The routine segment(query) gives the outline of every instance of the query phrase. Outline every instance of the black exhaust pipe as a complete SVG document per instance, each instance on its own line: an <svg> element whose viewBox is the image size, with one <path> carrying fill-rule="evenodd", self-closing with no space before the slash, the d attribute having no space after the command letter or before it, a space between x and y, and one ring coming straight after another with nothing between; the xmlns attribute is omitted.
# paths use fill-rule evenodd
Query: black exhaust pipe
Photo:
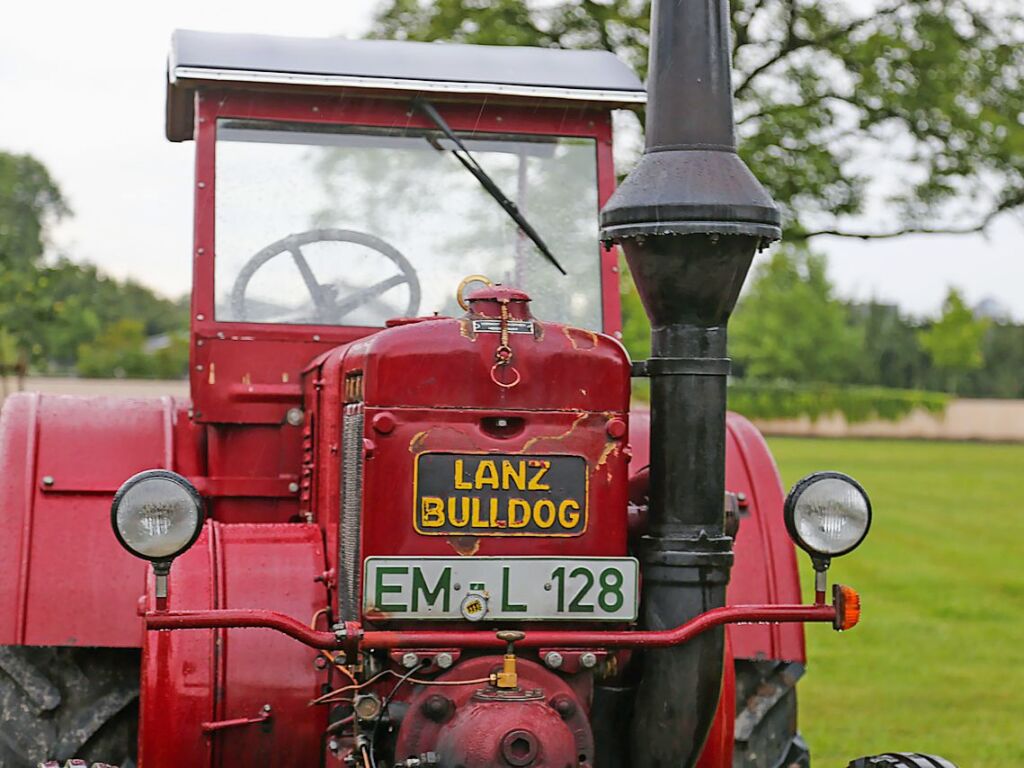
<svg viewBox="0 0 1024 768"><path fill-rule="evenodd" d="M645 155L602 210L602 238L621 244L652 327L652 355L646 366L651 380L651 476L649 526L640 554L643 564L642 622L649 629L669 628L723 604L732 560L731 539L725 535L724 494L726 383L726 326L755 252L780 237L780 215L773 201L737 154L732 106L728 0L653 0ZM720 695L725 637L721 629L707 633L679 648L646 651L632 726L632 767L688 768L695 764L708 733Z"/></svg>

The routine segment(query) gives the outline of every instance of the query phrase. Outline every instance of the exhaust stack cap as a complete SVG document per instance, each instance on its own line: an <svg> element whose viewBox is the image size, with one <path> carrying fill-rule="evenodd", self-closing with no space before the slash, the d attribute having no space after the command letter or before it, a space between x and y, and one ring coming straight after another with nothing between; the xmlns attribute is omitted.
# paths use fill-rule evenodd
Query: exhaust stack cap
<svg viewBox="0 0 1024 768"><path fill-rule="evenodd" d="M731 83L728 3L724 0L654 0L652 18L645 154L601 212L602 238L607 241L671 234L705 234L752 236L766 243L781 238L780 214L773 201L736 152Z"/></svg>

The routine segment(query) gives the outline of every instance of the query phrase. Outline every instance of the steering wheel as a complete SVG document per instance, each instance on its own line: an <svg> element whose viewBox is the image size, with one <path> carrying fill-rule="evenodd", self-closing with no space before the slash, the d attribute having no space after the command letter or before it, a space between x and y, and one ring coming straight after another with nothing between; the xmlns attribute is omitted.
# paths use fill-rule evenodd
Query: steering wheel
<svg viewBox="0 0 1024 768"><path fill-rule="evenodd" d="M418 313L421 297L421 287L415 270L409 261L395 248L380 238L370 234L352 230L325 228L289 235L267 246L251 257L238 273L230 297L233 319L240 321L247 321L246 291L251 278L264 265L273 258L286 252L290 253L309 292L315 308L314 321L320 324L339 324L342 318L357 308L374 300L387 291L404 284L408 285L409 298L404 317L413 317ZM320 242L347 242L365 246L383 255L399 268L399 273L341 298L335 285L320 285L301 250L302 246Z"/></svg>

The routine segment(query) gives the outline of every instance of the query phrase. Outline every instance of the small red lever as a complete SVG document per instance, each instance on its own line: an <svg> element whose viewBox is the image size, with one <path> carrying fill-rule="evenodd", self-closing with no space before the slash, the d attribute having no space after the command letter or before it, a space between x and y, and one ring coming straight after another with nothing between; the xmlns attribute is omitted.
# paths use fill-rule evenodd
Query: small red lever
<svg viewBox="0 0 1024 768"><path fill-rule="evenodd" d="M272 713L271 706L268 704L263 706L260 714L254 717L244 718L239 718L217 721L209 721L201 723L201 729L203 733L210 733L231 728L263 723L271 719Z"/></svg>

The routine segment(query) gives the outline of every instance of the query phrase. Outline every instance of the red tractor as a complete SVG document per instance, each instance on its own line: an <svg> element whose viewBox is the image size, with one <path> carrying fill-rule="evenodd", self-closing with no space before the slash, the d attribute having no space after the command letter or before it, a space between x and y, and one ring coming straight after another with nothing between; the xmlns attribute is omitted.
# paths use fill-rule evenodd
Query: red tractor
<svg viewBox="0 0 1024 768"><path fill-rule="evenodd" d="M0 766L78 759L129 766L272 766L626 768L810 765L797 729L794 687L805 661L802 621L849 629L859 620L858 596L848 587L825 588L828 562L860 544L871 522L869 498L853 480L834 471L807 477L785 499L767 445L747 420L726 412L726 323L754 254L780 235L778 210L734 152L725 1L655 3L646 153L616 193L611 111L642 107L648 95L634 75L609 53L372 41L310 40L178 32L169 63L167 137L196 144L190 399L136 399L12 396L0 421L0 520L6 545L0 554ZM651 359L632 364L620 342L618 243L623 249L653 326ZM818 575L814 601L802 605L792 538L812 555ZM651 408L630 409L631 377L650 377ZM935 758L892 755L863 765L950 765Z"/></svg>

